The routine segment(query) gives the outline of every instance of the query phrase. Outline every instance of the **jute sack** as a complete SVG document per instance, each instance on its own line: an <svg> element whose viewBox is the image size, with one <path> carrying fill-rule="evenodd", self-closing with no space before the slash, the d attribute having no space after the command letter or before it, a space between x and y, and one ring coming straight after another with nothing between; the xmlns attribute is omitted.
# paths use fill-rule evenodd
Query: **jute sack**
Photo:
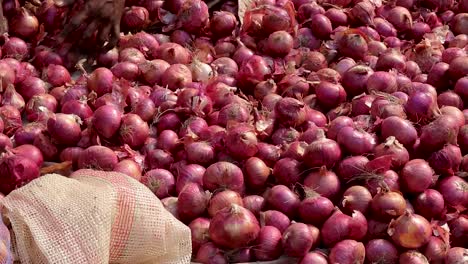
<svg viewBox="0 0 468 264"><path fill-rule="evenodd" d="M154 263L181 264L190 263L191 253L191 244L190 229L166 211L157 197L147 188L137 181L121 173L86 170L79 170L68 178L57 174L48 174L37 179L23 187L12 192L0 202L3 206L3 215L11 224L12 252L22 264L105 264L109 263L130 264L150 264Z"/></svg>

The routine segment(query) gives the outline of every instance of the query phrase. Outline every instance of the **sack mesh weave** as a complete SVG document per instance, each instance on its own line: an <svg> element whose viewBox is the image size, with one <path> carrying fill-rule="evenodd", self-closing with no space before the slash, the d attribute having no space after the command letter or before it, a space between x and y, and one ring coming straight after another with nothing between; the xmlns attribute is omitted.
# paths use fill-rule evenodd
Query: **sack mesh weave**
<svg viewBox="0 0 468 264"><path fill-rule="evenodd" d="M141 183L121 173L86 170L81 170L72 174L69 178L55 174L48 174L11 193L2 200L4 216L11 222L13 251L23 264L69 264L73 263L88 264L105 264L109 263L130 264L150 264L154 263L181 264L190 263L191 251L190 229L166 211L157 197Z"/></svg>

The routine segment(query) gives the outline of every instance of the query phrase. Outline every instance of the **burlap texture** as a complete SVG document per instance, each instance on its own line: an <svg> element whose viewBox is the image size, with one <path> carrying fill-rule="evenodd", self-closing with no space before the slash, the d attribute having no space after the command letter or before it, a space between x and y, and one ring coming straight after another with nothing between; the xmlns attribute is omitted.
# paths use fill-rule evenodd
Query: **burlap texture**
<svg viewBox="0 0 468 264"><path fill-rule="evenodd" d="M191 251L190 229L166 211L157 197L147 188L135 180L121 173L81 170L72 174L70 178L55 174L48 174L11 193L0 202L4 205L3 215L11 221L13 250L23 264L70 264L74 263L87 264L105 264L109 263L130 264L149 264L156 263L179 264L190 263Z"/></svg>

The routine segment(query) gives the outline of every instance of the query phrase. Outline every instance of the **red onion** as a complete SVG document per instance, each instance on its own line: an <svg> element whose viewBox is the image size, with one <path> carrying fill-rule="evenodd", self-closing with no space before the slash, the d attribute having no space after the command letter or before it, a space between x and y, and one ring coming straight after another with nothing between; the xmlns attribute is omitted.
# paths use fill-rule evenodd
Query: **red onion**
<svg viewBox="0 0 468 264"><path fill-rule="evenodd" d="M25 145L18 146L15 148L11 149L11 152L18 156L20 156L26 159L28 159L32 161L36 164L39 169L43 164L44 159L42 154L38 148L34 146L29 144L25 144ZM12 145L11 145L7 147L12 147Z"/></svg>
<svg viewBox="0 0 468 264"><path fill-rule="evenodd" d="M205 172L205 168L200 165L196 164L189 164L177 168L176 173L177 171L176 176L177 181L176 182L176 192L179 193L188 182L196 183L200 185L203 183L203 176Z"/></svg>
<svg viewBox="0 0 468 264"><path fill-rule="evenodd" d="M209 236L208 231L210 224L210 220L206 218L200 217L195 219L188 225L191 231L192 246L192 250L193 252L197 252L201 245L206 244L209 240Z"/></svg>
<svg viewBox="0 0 468 264"><path fill-rule="evenodd" d="M114 76L110 70L106 68L101 67L94 70L92 74L89 76L87 84L88 89L89 89L96 92L98 96L101 96L112 91L113 86Z"/></svg>
<svg viewBox="0 0 468 264"><path fill-rule="evenodd" d="M341 55L355 59L361 59L367 54L368 48L366 41L362 35L353 33L345 32L341 32L341 35L337 39L337 48Z"/></svg>
<svg viewBox="0 0 468 264"><path fill-rule="evenodd" d="M43 74L43 78L48 82L54 87L61 86L71 81L71 77L70 74L66 68L61 65L59 65L49 64L45 70L44 68Z"/></svg>
<svg viewBox="0 0 468 264"><path fill-rule="evenodd" d="M78 159L78 167L81 169L95 169L99 170L110 171L114 168L118 161L116 154L110 149L106 147L102 146L91 146L83 151Z"/></svg>
<svg viewBox="0 0 468 264"><path fill-rule="evenodd" d="M422 192L428 188L432 184L433 180L433 176L434 172L427 162L421 159L414 159L406 163L401 172L401 178L403 185L407 191L417 193Z"/></svg>
<svg viewBox="0 0 468 264"><path fill-rule="evenodd" d="M18 36L22 38L30 38L34 36L37 32L39 28L39 22L37 18L33 14L32 16L31 12L27 9L23 7L19 11L11 20L10 25L10 29L13 34Z"/></svg>
<svg viewBox="0 0 468 264"><path fill-rule="evenodd" d="M260 231L260 227L258 222L254 215L248 210L236 204L232 204L232 205L221 210L212 218L209 229L210 238L217 244L223 247L230 248L238 248L249 244L256 239Z"/></svg>
<svg viewBox="0 0 468 264"><path fill-rule="evenodd" d="M121 123L119 133L119 135L123 143L127 144L131 147L138 147L143 145L146 139L149 135L149 127L147 123L141 119L138 115L134 114L125 114L121 119ZM100 108L96 110L95 117L98 112Z"/></svg>
<svg viewBox="0 0 468 264"><path fill-rule="evenodd" d="M81 136L80 121L78 117L71 115L58 113L52 118L48 119L47 124L47 129L51 136L53 140L59 144L70 145L70 146L75 144L79 141Z"/></svg>
<svg viewBox="0 0 468 264"><path fill-rule="evenodd" d="M443 262L450 247L450 245L442 240L441 238L435 236L431 236L424 250L424 254L429 261L433 263L439 262Z"/></svg>
<svg viewBox="0 0 468 264"><path fill-rule="evenodd" d="M194 183L187 183L180 193L179 193L177 206L179 217L185 222L189 222L194 219L202 215L206 211L209 198L210 194L208 192L204 192L202 188L198 184ZM211 226L213 222L209 225Z"/></svg>
<svg viewBox="0 0 468 264"><path fill-rule="evenodd" d="M376 157L380 157L386 155L391 155L392 157L392 167L397 169L402 167L404 165L409 161L409 154L405 147L399 143L400 142L394 138L396 137L391 136L387 138L385 142L375 147L374 152Z"/></svg>
<svg viewBox="0 0 468 264"><path fill-rule="evenodd" d="M316 168L323 165L329 167L331 167L341 159L341 150L338 144L333 140L325 138L323 134L321 138L311 143L306 149L304 156L304 160L307 165L312 168Z"/></svg>
<svg viewBox="0 0 468 264"><path fill-rule="evenodd" d="M27 57L29 53L29 49L25 41L19 38L13 37L9 38L8 38L2 47L1 50L3 54L3 58L10 58L8 57L14 58L21 61Z"/></svg>
<svg viewBox="0 0 468 264"><path fill-rule="evenodd" d="M283 234L282 241L283 249L285 254L292 257L302 257L306 255L311 248L314 243L312 233L307 225L300 223L293 223L285 230Z"/></svg>
<svg viewBox="0 0 468 264"><path fill-rule="evenodd" d="M217 212L234 204L241 206L243 206L243 201L240 195L237 193L233 191L229 190L224 190L213 195L210 200L209 203L208 208L208 212L211 217L214 217Z"/></svg>
<svg viewBox="0 0 468 264"><path fill-rule="evenodd" d="M265 193L264 197L267 204L271 209L277 210L283 213L292 218L296 215L298 207L300 203L299 197L292 191L287 187L283 185L275 185L269 190Z"/></svg>
<svg viewBox="0 0 468 264"><path fill-rule="evenodd" d="M73 166L76 166L78 159L81 154L84 150L83 148L79 147L69 147L62 150L62 152L60 154L60 159L62 162L67 161L72 161ZM40 154L40 152L38 149L37 152L38 150ZM22 146L17 147L18 148Z"/></svg>
<svg viewBox="0 0 468 264"><path fill-rule="evenodd" d="M343 197L340 205L344 208L342 209L352 213L354 210L359 211L365 215L369 207L372 200L372 196L370 192L364 187L360 186L352 186L343 193Z"/></svg>
<svg viewBox="0 0 468 264"><path fill-rule="evenodd" d="M360 240L366 235L368 227L367 222L363 214L358 211L353 211L351 215L345 214L338 210L337 210L326 220L322 227L321 232L322 240L324 244L328 247L332 246L338 242L347 239L355 239Z"/></svg>
<svg viewBox="0 0 468 264"><path fill-rule="evenodd" d="M392 243L387 240L383 239L374 239L369 241L366 245L366 260L371 263L376 263L380 262L389 263L396 263L399 256L398 250Z"/></svg>
<svg viewBox="0 0 468 264"><path fill-rule="evenodd" d="M171 172L164 169L153 169L146 172L143 176L141 182L149 188L158 198L162 199L169 196L173 195L175 191L175 178Z"/></svg>
<svg viewBox="0 0 468 264"><path fill-rule="evenodd" d="M203 177L203 183L204 187L211 191L213 191L219 188L226 188L242 193L244 190L244 178L241 169L232 163L228 162L221 161L213 164L208 167Z"/></svg>
<svg viewBox="0 0 468 264"><path fill-rule="evenodd" d="M118 62L118 50L115 48L112 49L104 53L100 53L97 58L98 65L100 66L107 67L111 67Z"/></svg>
<svg viewBox="0 0 468 264"><path fill-rule="evenodd" d="M23 96L24 100L28 101L31 97L38 94L42 94L46 93L47 89L46 83L39 78L33 76L29 76L24 80L20 83L19 87L17 86L15 87L19 93Z"/></svg>
<svg viewBox="0 0 468 264"><path fill-rule="evenodd" d="M449 224L451 234L450 235L451 241L451 246L460 246L464 245L467 232L468 232L468 215L461 215L456 218L455 219L450 221Z"/></svg>
<svg viewBox="0 0 468 264"><path fill-rule="evenodd" d="M262 227L267 226L272 226L276 227L283 234L286 229L286 228L290 226L290 221L288 217L284 214L278 211L274 210L267 210L269 211L261 212L260 215L259 219Z"/></svg>
<svg viewBox="0 0 468 264"><path fill-rule="evenodd" d="M95 112L93 116L93 125L99 134L106 138L111 138L119 129L121 125L122 115L116 106L109 105L105 105L98 108Z"/></svg>
<svg viewBox="0 0 468 264"><path fill-rule="evenodd" d="M22 125L21 114L18 109L12 106L8 105L3 105L5 106L0 107L0 118L3 120L4 124L4 128L3 133L7 135L8 136L12 136Z"/></svg>
<svg viewBox="0 0 468 264"><path fill-rule="evenodd" d="M3 95L2 102L1 100L2 105L8 105L12 106L21 111L23 110L25 106L25 102L22 96L17 92L16 91L13 85L9 85L4 92Z"/></svg>
<svg viewBox="0 0 468 264"><path fill-rule="evenodd" d="M365 170L366 169L366 165L369 161L367 157L361 156L352 156L346 158L342 160L338 166L337 171L338 176L343 180L346 181L350 180L357 176L362 174Z"/></svg>
<svg viewBox="0 0 468 264"><path fill-rule="evenodd" d="M327 198L319 195L318 193L308 191L305 199L301 201L298 210L300 218L304 223L309 223L318 226L322 225L325 220L329 218L332 213L334 209L333 203Z"/></svg>
<svg viewBox="0 0 468 264"><path fill-rule="evenodd" d="M324 81L323 81L317 86L316 91L317 99L320 105L327 108L328 109L338 106L338 105L346 100L346 92L344 88L340 85L339 84L335 84Z"/></svg>
<svg viewBox="0 0 468 264"><path fill-rule="evenodd" d="M273 175L277 181L278 183L283 184L288 186L292 186L296 183L300 181L301 169L300 164L301 163L296 160L289 158L283 158L278 161L275 165L273 169Z"/></svg>
<svg viewBox="0 0 468 264"><path fill-rule="evenodd" d="M141 166L137 163L134 161L130 159L124 159L115 165L113 171L119 172L129 176L137 180L138 181L140 181L142 176L141 173Z"/></svg>
<svg viewBox="0 0 468 264"><path fill-rule="evenodd" d="M29 123L18 129L14 134L14 139L16 144L18 145L31 144L34 142L34 138L36 137L45 130L46 130L46 126L44 124L36 122L32 122L34 123Z"/></svg>
<svg viewBox="0 0 468 264"><path fill-rule="evenodd" d="M309 188L315 191L321 195L330 199L334 198L338 193L340 189L340 184L339 179L334 172L327 170L324 166L318 171L314 171L308 174L304 181L304 185Z"/></svg>
<svg viewBox="0 0 468 264"><path fill-rule="evenodd" d="M374 196L371 203L371 210L374 217L378 219L387 221L393 218L399 217L400 215L404 214L406 207L406 202L404 198L400 193L383 189Z"/></svg>
<svg viewBox="0 0 468 264"><path fill-rule="evenodd" d="M256 241L256 245L253 250L256 259L262 261L274 260L278 259L281 255L283 250L282 247L282 234L276 227L272 226L263 226L260 230L259 234Z"/></svg>
<svg viewBox="0 0 468 264"><path fill-rule="evenodd" d="M435 173L442 175L452 175L457 172L460 165L462 161L462 155L459 147L449 144L440 150L431 154L428 161L431 167L434 169Z"/></svg>
<svg viewBox="0 0 468 264"><path fill-rule="evenodd" d="M265 80L267 76L271 74L271 70L266 60L262 56L254 55L245 60L240 69L238 76L238 81L244 84L249 85L255 85L259 82Z"/></svg>
<svg viewBox="0 0 468 264"><path fill-rule="evenodd" d="M438 191L431 189L427 189L416 197L413 203L416 212L421 215L428 219L437 218L441 215L445 207L444 199L442 195Z"/></svg>
<svg viewBox="0 0 468 264"><path fill-rule="evenodd" d="M183 4L180 9L177 10L178 14L179 22L186 31L190 33L197 33L202 29L207 26L209 18L208 7L204 1L198 0L189 0Z"/></svg>
<svg viewBox="0 0 468 264"><path fill-rule="evenodd" d="M363 264L365 257L366 253L365 248L363 243L352 240L347 239L337 243L331 250L329 257L329 261L332 263L349 264Z"/></svg>
<svg viewBox="0 0 468 264"><path fill-rule="evenodd" d="M373 70L369 67L364 65L356 65L351 67L340 74L342 75L342 82L343 86L348 94L353 95L358 95L366 91L366 85L369 77L373 74Z"/></svg>
<svg viewBox="0 0 468 264"><path fill-rule="evenodd" d="M337 140L346 150L352 154L356 155L360 155L362 154L371 152L376 145L376 140L374 136L366 132L355 129L351 127L345 127L340 130L337 137Z"/></svg>
<svg viewBox="0 0 468 264"><path fill-rule="evenodd" d="M186 66L182 64L173 64L166 70L162 76L161 81L162 85L167 87L172 90L176 90L177 88L181 88L185 86L189 83L192 82L192 74L190 69Z"/></svg>
<svg viewBox="0 0 468 264"><path fill-rule="evenodd" d="M425 264L429 264L429 262L425 256L419 252L414 250L410 250L401 254L399 258L399 263L406 263Z"/></svg>
<svg viewBox="0 0 468 264"><path fill-rule="evenodd" d="M242 198L244 207L249 210L258 218L258 217L260 213L263 209L265 205L265 202L263 197L258 195L247 195L249 196L245 196L243 199Z"/></svg>
<svg viewBox="0 0 468 264"><path fill-rule="evenodd" d="M389 225L388 233L396 244L402 247L410 249L415 249L420 247L424 245L429 241L432 231L430 223L423 217L408 211L396 219L392 220Z"/></svg>
<svg viewBox="0 0 468 264"><path fill-rule="evenodd" d="M452 176L444 178L440 181L438 189L444 198L445 202L450 205L454 207L466 208L468 204L468 183L463 179L457 176Z"/></svg>
<svg viewBox="0 0 468 264"><path fill-rule="evenodd" d="M461 56L463 57L458 57L452 60L449 67L448 73L450 77L454 80L457 80L463 77L465 77L468 72L468 68L466 64L467 60L468 60L468 56Z"/></svg>
<svg viewBox="0 0 468 264"><path fill-rule="evenodd" d="M43 155L45 160L54 160L56 157L58 153L58 149L52 142L50 136L46 135L45 133L41 133L34 139L33 144L36 147L40 150Z"/></svg>
<svg viewBox="0 0 468 264"><path fill-rule="evenodd" d="M126 30L130 31L131 30L136 30L141 29L146 25L148 24L149 18L149 13L147 9L141 6L131 6L130 8L125 11L122 17L122 27Z"/></svg>
<svg viewBox="0 0 468 264"><path fill-rule="evenodd" d="M421 134L420 138L421 142L421 147L428 151L433 151L437 150L441 148L446 144L456 140L456 136L458 133L460 125L454 116L448 115L441 115L435 120L421 129Z"/></svg>
<svg viewBox="0 0 468 264"><path fill-rule="evenodd" d="M226 143L226 148L234 157L243 159L254 156L258 150L257 143L258 141L255 133L251 127L247 126L236 126L235 128L228 130L227 135L225 139Z"/></svg>
<svg viewBox="0 0 468 264"><path fill-rule="evenodd" d="M36 163L32 160L19 155L6 155L0 159L0 169L2 177L2 181L0 185L0 192L4 194L8 194L15 189L20 187L40 176L39 168Z"/></svg>
<svg viewBox="0 0 468 264"><path fill-rule="evenodd" d="M396 116L392 116L385 119L384 120L381 125L381 132L383 138L387 138L393 136L401 143L406 146L412 146L417 138L417 132L413 125L408 121Z"/></svg>
<svg viewBox="0 0 468 264"><path fill-rule="evenodd" d="M211 242L207 242L200 246L195 258L196 261L202 263L211 263L222 264L226 264L228 263L225 256L224 257L224 253Z"/></svg>
<svg viewBox="0 0 468 264"><path fill-rule="evenodd" d="M445 263L450 264L464 263L465 262L468 260L468 249L461 247L452 247L452 248L448 250L445 260Z"/></svg>
<svg viewBox="0 0 468 264"><path fill-rule="evenodd" d="M256 157L252 157L247 159L244 165L245 175L245 180L248 187L252 189L259 189L263 188L271 172L269 167L265 163L262 159Z"/></svg>
<svg viewBox="0 0 468 264"><path fill-rule="evenodd" d="M3 87L8 87L8 85L13 84L15 80L16 76L16 74L14 70L3 60L1 60L0 63L0 83L2 86Z"/></svg>

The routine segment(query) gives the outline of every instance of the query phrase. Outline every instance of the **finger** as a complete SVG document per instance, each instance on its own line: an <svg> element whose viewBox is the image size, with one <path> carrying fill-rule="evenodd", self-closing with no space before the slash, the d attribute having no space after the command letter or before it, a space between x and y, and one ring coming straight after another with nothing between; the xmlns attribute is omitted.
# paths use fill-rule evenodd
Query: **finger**
<svg viewBox="0 0 468 264"><path fill-rule="evenodd" d="M97 40L99 44L99 45L103 45L109 38L109 35L112 28L112 25L110 24L105 25L107 26L102 27L98 34L98 38Z"/></svg>
<svg viewBox="0 0 468 264"><path fill-rule="evenodd" d="M38 0L29 0L30 3L35 6L40 6L41 4L42 3Z"/></svg>
<svg viewBox="0 0 468 264"><path fill-rule="evenodd" d="M97 20L93 20L90 24L86 29L83 34L83 38L84 40L88 39L95 33L98 28L99 24L99 21Z"/></svg>
<svg viewBox="0 0 468 264"><path fill-rule="evenodd" d="M79 12L79 13L72 17L72 18L69 22L64 28L60 35L59 39L62 41L72 32L78 29L86 19L88 15L88 9L85 8L85 9Z"/></svg>
<svg viewBox="0 0 468 264"><path fill-rule="evenodd" d="M116 23L114 23L112 29L108 44L107 46L106 44L106 49L109 50L113 48L118 44L120 33L120 23L118 22Z"/></svg>
<svg viewBox="0 0 468 264"><path fill-rule="evenodd" d="M72 4L76 1L74 0L54 0L54 4L59 7L64 7Z"/></svg>

